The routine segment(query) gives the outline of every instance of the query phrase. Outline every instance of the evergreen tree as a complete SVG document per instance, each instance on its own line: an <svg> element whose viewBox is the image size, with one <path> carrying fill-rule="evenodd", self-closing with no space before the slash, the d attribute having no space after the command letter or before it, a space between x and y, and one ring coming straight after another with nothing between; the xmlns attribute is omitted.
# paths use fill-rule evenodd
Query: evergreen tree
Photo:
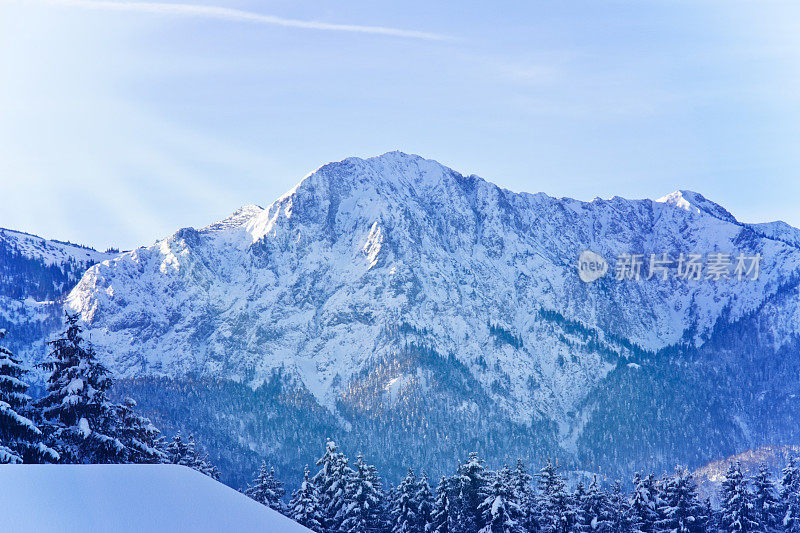
<svg viewBox="0 0 800 533"><path fill-rule="evenodd" d="M697 487L691 474L685 470L679 468L675 475L666 480L662 488L663 495L661 497L662 502L659 510L660 518L657 524L657 531L668 531L678 533L695 533L704 532L708 518L705 507L697 496Z"/></svg>
<svg viewBox="0 0 800 533"><path fill-rule="evenodd" d="M59 456L56 451L42 443L42 432L31 418L33 415L30 404L30 397L26 394L29 386L23 380L27 370L21 365L21 361L15 358L12 352L0 345L0 464L15 463L41 463L58 461ZM4 338L6 331L0 329L0 339Z"/></svg>
<svg viewBox="0 0 800 533"><path fill-rule="evenodd" d="M383 524L383 497L381 485L374 468L364 462L363 458L359 453L353 465L353 473L350 477L347 490L348 500L343 512L341 531L348 533L377 533L381 531Z"/></svg>
<svg viewBox="0 0 800 533"><path fill-rule="evenodd" d="M423 472L417 485L416 499L418 508L419 524L421 531L426 531L430 529L434 510L434 498L429 483L427 474Z"/></svg>
<svg viewBox="0 0 800 533"><path fill-rule="evenodd" d="M458 490L458 481L456 477L450 477L442 476L436 488L436 498L430 525L429 531L433 533L450 533L456 531L455 521L457 518L456 501Z"/></svg>
<svg viewBox="0 0 800 533"><path fill-rule="evenodd" d="M219 479L219 473L216 467L212 465L206 456L202 455L195 442L193 437L190 433L186 439L182 438L181 434L179 431L167 447L166 452L168 463L176 464L189 467L217 480Z"/></svg>
<svg viewBox="0 0 800 533"><path fill-rule="evenodd" d="M316 464L320 469L312 480L318 491L320 506L323 518L323 529L330 532L339 532L342 520L344 505L346 501L346 491L348 482L352 474L352 470L348 465L348 460L338 449L334 441L328 440L325 453Z"/></svg>
<svg viewBox="0 0 800 533"><path fill-rule="evenodd" d="M726 478L722 485L722 498L720 527L725 531L736 532L749 532L758 530L758 525L754 518L754 511L750 493L747 486L747 482L741 470L741 466L738 462L731 464L726 474Z"/></svg>
<svg viewBox="0 0 800 533"><path fill-rule="evenodd" d="M495 475L484 500L478 508L483 526L480 533L519 533L523 531L521 524L522 512L516 500L510 467L506 466Z"/></svg>
<svg viewBox="0 0 800 533"><path fill-rule="evenodd" d="M289 505L289 516L295 521L317 533L323 533L322 520L322 513L320 507L316 488L313 483L309 478L309 470L306 465L304 472L304 479L297 491L294 492Z"/></svg>
<svg viewBox="0 0 800 533"><path fill-rule="evenodd" d="M98 360L92 347L84 348L77 314L66 314L67 327L61 337L47 343L52 349L49 360L39 365L51 373L46 383L47 394L38 402L46 422L45 428L47 435L65 463L124 463L127 451L124 445L115 435L115 407L108 399L108 391L113 384L108 371Z"/></svg>
<svg viewBox="0 0 800 533"><path fill-rule="evenodd" d="M608 516L609 524L608 531L624 533L629 533L632 531L631 522L631 510L623 491L621 482L618 479L612 486L608 500Z"/></svg>
<svg viewBox="0 0 800 533"><path fill-rule="evenodd" d="M413 470L409 468L407 474L398 486L395 492L395 500L391 512L392 533L408 533L412 532L423 531L424 524L421 525L421 519L419 511L419 501L417 500L418 490L418 482Z"/></svg>
<svg viewBox="0 0 800 533"><path fill-rule="evenodd" d="M575 489L572 494L570 500L570 505L572 512L574 515L574 525L573 530L577 533L591 530L585 516L584 509L586 504L587 492L584 482L581 479L576 485Z"/></svg>
<svg viewBox="0 0 800 533"><path fill-rule="evenodd" d="M246 489L245 494L254 500L279 512L284 513L283 497L285 496L285 491L283 487L283 483L276 479L273 467L268 468L265 462L263 462L256 477L250 486Z"/></svg>
<svg viewBox="0 0 800 533"><path fill-rule="evenodd" d="M520 524L524 531L533 531L537 529L535 503L536 499L532 482L534 478L528 472L524 462L518 458L515 469L512 472L512 484L514 491L514 498L520 509L521 514L520 519Z"/></svg>
<svg viewBox="0 0 800 533"><path fill-rule="evenodd" d="M714 509L709 498L706 498L703 503L705 511L706 521L705 531L710 532L715 532L720 531L720 513Z"/></svg>
<svg viewBox="0 0 800 533"><path fill-rule="evenodd" d="M476 452L471 452L465 462L458 468L459 492L457 506L457 531L472 532L479 530L484 526L479 507L486 497L488 492L488 482L484 462Z"/></svg>
<svg viewBox="0 0 800 533"><path fill-rule="evenodd" d="M660 505L657 496L656 483L652 474L648 475L644 478L637 472L634 477L633 482L633 490L630 501L630 512L631 530L635 533L652 533L659 518L658 509Z"/></svg>
<svg viewBox="0 0 800 533"><path fill-rule="evenodd" d="M538 520L542 531L546 533L566 533L572 531L577 521L572 499L566 489L566 484L551 461L548 461L546 466L538 473L539 497L538 509L539 513Z"/></svg>
<svg viewBox="0 0 800 533"><path fill-rule="evenodd" d="M762 463L753 479L753 505L755 520L759 523L760 531L767 533L771 533L779 531L782 526L782 518L780 502L777 497L774 485L770 478L769 470L766 465Z"/></svg>
<svg viewBox="0 0 800 533"><path fill-rule="evenodd" d="M787 466L782 470L781 489L780 493L783 509L782 525L785 531L793 533L800 532L800 471L795 457L791 454Z"/></svg>
<svg viewBox="0 0 800 533"><path fill-rule="evenodd" d="M160 431L156 428L148 418L138 415L135 410L136 402L131 398L126 398L123 403L114 406L114 412L116 429L115 433L126 448L125 461L129 463L146 464L163 463L168 461Z"/></svg>
<svg viewBox="0 0 800 533"><path fill-rule="evenodd" d="M611 523L607 497L598 484L596 476L595 475L587 490L581 506L582 523L585 525L584 529L588 531L610 531Z"/></svg>

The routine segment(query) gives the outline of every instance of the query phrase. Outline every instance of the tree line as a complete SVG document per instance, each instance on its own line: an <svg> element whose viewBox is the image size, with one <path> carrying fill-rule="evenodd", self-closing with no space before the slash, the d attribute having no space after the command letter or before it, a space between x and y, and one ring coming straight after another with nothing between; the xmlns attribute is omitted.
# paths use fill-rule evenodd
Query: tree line
<svg viewBox="0 0 800 533"><path fill-rule="evenodd" d="M507 465L496 471L488 470L476 452L460 463L454 475L441 477L433 490L426 474L417 475L411 469L397 486L385 486L375 469L359 454L352 464L333 441L328 441L324 454L316 463L318 470L312 477L307 466L302 481L287 503L283 483L276 478L273 470L264 464L245 493L252 498L286 515L317 533L514 533L532 532L563 533L603 532L607 533L794 532L800 531L800 467L792 456L778 483L773 482L768 467L762 463L753 477L745 476L739 463L731 463L722 486L720 508L713 508L708 499L701 499L692 473L678 468L672 476L635 475L627 492L619 481L604 487L595 477L589 484L579 481L571 491L564 476L551 461L535 474L530 474L520 459L512 469Z"/></svg>
<svg viewBox="0 0 800 533"><path fill-rule="evenodd" d="M722 484L719 510L699 496L695 481L689 472L681 468L671 476L636 475L627 491L619 481L606 487L595 479L588 483L578 482L573 489L551 461L538 472L531 475L522 461L495 471L488 469L477 453L471 453L451 476L442 476L433 488L427 476L410 470L397 486L387 485L360 454L353 462L329 440L312 476L308 466L298 489L288 498L274 471L264 463L245 493L252 498L288 516L318 533L436 533L609 532L640 533L729 531L734 532L800 532L800 467L792 457L776 484L765 464L752 476L746 476L738 462L731 465ZM128 398L117 404L109 397L114 380L83 338L77 315L66 314L66 330L49 343L49 358L38 366L48 373L43 397L35 401L28 395L27 370L11 351L0 345L0 463L169 463L187 466L219 480L219 472L192 437L177 433L168 443L151 421L137 412L136 402Z"/></svg>
<svg viewBox="0 0 800 533"><path fill-rule="evenodd" d="M66 327L59 337L49 342L50 357L38 366L48 373L43 397L35 401L27 394L29 387L25 380L28 371L9 349L0 346L0 464L29 463L171 463L189 466L218 480L220 474L190 435L183 438L179 432L168 443L149 419L137 413L136 402L128 397L118 404L110 399L113 380L107 368L99 362L92 347L84 342L77 315L66 314ZM0 330L0 340L6 336L5 330Z"/></svg>

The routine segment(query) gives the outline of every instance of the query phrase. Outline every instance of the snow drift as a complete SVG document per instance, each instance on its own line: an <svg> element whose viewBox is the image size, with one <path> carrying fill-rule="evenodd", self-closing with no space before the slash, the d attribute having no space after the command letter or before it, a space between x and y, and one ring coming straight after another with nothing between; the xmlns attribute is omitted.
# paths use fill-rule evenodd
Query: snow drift
<svg viewBox="0 0 800 533"><path fill-rule="evenodd" d="M0 472L0 530L25 533L113 531L119 533L148 531L189 532L218 532L223 531L308 533L308 529L220 483L189 468L175 465L1 465Z"/></svg>

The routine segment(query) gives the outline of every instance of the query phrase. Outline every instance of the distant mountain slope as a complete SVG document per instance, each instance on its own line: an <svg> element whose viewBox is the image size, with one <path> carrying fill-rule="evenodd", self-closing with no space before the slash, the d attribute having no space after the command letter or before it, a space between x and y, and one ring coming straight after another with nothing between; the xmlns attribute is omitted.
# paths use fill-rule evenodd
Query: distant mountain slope
<svg viewBox="0 0 800 533"><path fill-rule="evenodd" d="M109 258L112 254L98 252L88 247L46 239L22 232L0 228L0 328L7 328L12 331L7 340L12 350L18 351L22 355L30 353L32 358L41 357L35 352L44 350L43 342L46 336L61 324L63 299L90 266Z"/></svg>

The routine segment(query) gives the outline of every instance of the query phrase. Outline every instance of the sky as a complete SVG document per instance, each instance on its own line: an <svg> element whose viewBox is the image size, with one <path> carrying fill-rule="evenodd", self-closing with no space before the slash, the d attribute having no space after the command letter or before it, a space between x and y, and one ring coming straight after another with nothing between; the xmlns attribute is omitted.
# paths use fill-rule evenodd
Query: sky
<svg viewBox="0 0 800 533"><path fill-rule="evenodd" d="M795 2L720 0L584 0L497 2L230 0L179 3L112 0L0 0L0 226L98 247L127 249L149 244L187 226L202 227L246 204L268 205L313 170L330 161L400 150L437 160L465 174L477 174L505 188L589 200L595 197L657 198L677 189L694 189L749 223L780 219L800 227L800 6Z"/></svg>

